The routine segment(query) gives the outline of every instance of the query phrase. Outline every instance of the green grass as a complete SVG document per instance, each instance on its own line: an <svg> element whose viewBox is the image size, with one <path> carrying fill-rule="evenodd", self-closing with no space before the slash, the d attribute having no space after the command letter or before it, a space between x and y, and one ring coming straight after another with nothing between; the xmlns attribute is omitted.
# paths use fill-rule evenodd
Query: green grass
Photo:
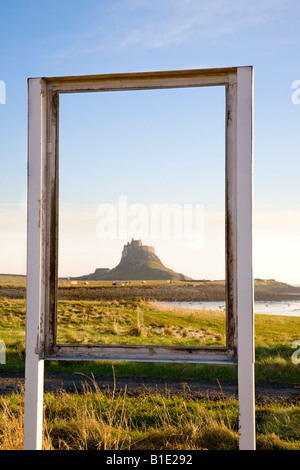
<svg viewBox="0 0 300 470"><path fill-rule="evenodd" d="M140 300L134 301L124 301L94 302L73 302L69 301L59 302L58 311L58 343L65 343L137 345L196 346L222 346L226 344L225 329L225 314L221 312L209 312L176 308L168 308L160 304L156 305Z"/></svg>
<svg viewBox="0 0 300 470"><path fill-rule="evenodd" d="M223 345L225 340L225 330L224 315L221 311L216 313L186 311L175 308L158 307L142 301L89 302L85 301L77 302L69 301L59 302L59 316L58 339L62 342L82 344L99 342L103 344L148 344L181 345ZM257 381L300 382L300 366L293 364L291 358L294 351L291 346L294 341L299 339L300 325L300 318L263 315L255 315L255 346L256 356L255 375ZM236 366L193 364L145 363L114 362L116 375L146 375L150 377L176 377L229 380L236 380ZM0 299L0 339L4 341L6 346L6 364L0 366L3 370L24 371L25 327L25 300ZM46 363L46 371L64 371L112 375L112 366L111 362L69 361L52 361Z"/></svg>
<svg viewBox="0 0 300 470"><path fill-rule="evenodd" d="M3 365L0 364L0 369L17 370L21 370L24 368L25 348L25 333L26 311L26 305L25 300L15 300L0 298L0 340L4 341L6 348L6 360L7 364Z"/></svg>
<svg viewBox="0 0 300 470"><path fill-rule="evenodd" d="M186 395L180 396L173 395L147 394L136 397L114 393L102 393L95 382L82 393L44 393L44 449L115 450L196 450L200 449L217 450L238 450L238 400L193 400ZM171 309L139 301L103 302L66 302L59 302L59 337L62 341L91 342L101 340L107 344L129 342L159 344L192 342L214 344L224 342L224 316L220 311L212 314ZM256 381L300 382L300 366L292 363L292 343L299 338L300 318L262 315L255 315ZM236 367L216 365L114 362L113 367L111 362L69 361L46 362L46 370L113 375L143 375L151 377L171 377L211 379L236 379ZM257 403L256 411L257 450L300 450L300 417L299 404L265 404ZM3 370L24 371L25 323L25 301L1 298L0 303L0 339L6 343L7 364L0 366ZM13 449L22 449L24 396L22 392L0 397L0 450ZM205 333L201 338L194 331Z"/></svg>
<svg viewBox="0 0 300 470"><path fill-rule="evenodd" d="M238 450L238 404L236 400L225 401L193 400L181 396L143 395L136 397L129 397L124 394L105 394L93 387L82 394L75 393L71 394L62 391L58 394L48 393L44 394L44 431L43 448L50 450L196 450L204 449L215 450ZM296 405L283 405L270 404L256 406L257 450L300 450L300 412ZM24 394L13 394L5 397L0 397L0 450L22 449Z"/></svg>

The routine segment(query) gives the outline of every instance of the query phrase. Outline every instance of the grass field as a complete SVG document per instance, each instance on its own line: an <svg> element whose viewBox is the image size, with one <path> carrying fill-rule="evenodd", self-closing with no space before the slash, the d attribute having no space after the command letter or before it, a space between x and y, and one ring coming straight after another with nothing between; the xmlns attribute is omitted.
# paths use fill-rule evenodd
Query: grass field
<svg viewBox="0 0 300 470"><path fill-rule="evenodd" d="M102 393L94 382L84 393L46 393L44 399L44 449L87 449L138 450L145 449L168 450L223 449L230 450L238 448L238 404L236 400L193 400L187 396L174 396L150 394L135 397L114 393ZM225 340L225 321L223 312L188 311L151 304L140 300L131 301L88 302L59 301L58 341L75 343L100 342L107 344L156 344L223 345ZM300 318L255 315L256 380L261 382L270 381L289 383L300 382L300 366L293 364L291 357L294 351L291 346L294 341L299 339ZM145 375L151 377L171 377L211 379L236 379L236 367L215 365L146 363L119 363L79 361L53 361L46 364L46 370L80 372L85 374L122 375ZM277 404L256 405L257 449L300 450L300 415L299 404ZM6 364L0 366L5 371L24 371L25 325L25 300L0 298L0 339L6 343ZM24 394L22 392L0 397L0 449L22 449Z"/></svg>
<svg viewBox="0 0 300 470"><path fill-rule="evenodd" d="M137 397L128 397L124 394L104 394L92 387L83 394L70 394L63 391L59 394L46 393L44 397L44 430L43 449L48 450L196 450L202 449L215 450L238 450L238 404L236 400L226 401L197 401L182 397L169 397L158 395L145 395ZM300 450L300 412L296 405L284 405L271 404L256 406L257 438L257 449L266 450ZM0 397L0 450L22 449L23 439L23 413L24 399L23 394L13 394L6 397Z"/></svg>
<svg viewBox="0 0 300 470"><path fill-rule="evenodd" d="M225 341L225 321L223 312L194 311L175 308L159 307L146 302L137 301L87 302L63 301L58 303L58 342L74 343L131 344L198 345L222 345ZM264 315L255 315L256 381L300 382L300 367L292 362L292 343L299 339L300 325L300 318ZM24 371L25 333L25 300L11 299L0 299L0 338L6 344L6 364L1 366L5 370ZM142 363L123 362L114 364L116 375L137 375L158 376L232 379L236 379L236 366L190 364ZM103 362L54 361L46 364L47 371L77 371L88 374L92 372L98 374L110 375L112 371L111 363Z"/></svg>
<svg viewBox="0 0 300 470"><path fill-rule="evenodd" d="M121 300L123 301L93 302L77 302L65 301L59 303L58 312L58 343L65 343L105 344L140 345L147 344L151 345L182 346L221 346L226 344L225 312L209 312L178 308L169 308L162 304L153 305L142 300L132 301Z"/></svg>

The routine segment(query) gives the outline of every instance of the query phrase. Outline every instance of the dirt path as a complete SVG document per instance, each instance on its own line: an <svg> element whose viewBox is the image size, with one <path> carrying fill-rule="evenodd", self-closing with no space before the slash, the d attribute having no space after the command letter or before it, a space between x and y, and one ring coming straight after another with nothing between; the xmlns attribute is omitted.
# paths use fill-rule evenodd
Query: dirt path
<svg viewBox="0 0 300 470"><path fill-rule="evenodd" d="M137 396L141 394L160 393L168 396L177 395L188 397L194 399L222 399L226 400L238 397L237 383L233 382L223 382L219 383L216 379L207 381L194 379L174 379L139 377L117 377L115 381L113 377L97 375L92 377L74 373L52 373L45 375L45 392L56 392L63 390L72 393L77 391L79 393L87 389L92 391L99 390L103 392L110 392L121 393L126 392L127 396ZM300 384L260 383L256 385L256 399L257 403L268 403L272 402L283 403L299 403L300 397ZM0 372L0 395L5 395L24 390L24 373L9 372Z"/></svg>

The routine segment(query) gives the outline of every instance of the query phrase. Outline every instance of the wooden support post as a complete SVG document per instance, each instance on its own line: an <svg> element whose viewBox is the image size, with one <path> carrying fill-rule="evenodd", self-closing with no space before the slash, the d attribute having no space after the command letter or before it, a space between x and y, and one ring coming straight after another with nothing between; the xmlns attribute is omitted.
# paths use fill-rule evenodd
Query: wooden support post
<svg viewBox="0 0 300 470"><path fill-rule="evenodd" d="M255 450L255 407L254 372L254 329L253 296L252 249L252 135L253 85L253 72L252 67L239 67L237 75L237 199L236 203L237 217L237 296L238 328L238 382L239 404L240 450Z"/></svg>
<svg viewBox="0 0 300 470"><path fill-rule="evenodd" d="M24 450L40 450L42 445L43 407L44 362L40 356L40 349L43 341L42 300L43 289L42 260L43 241L42 196L44 172L43 168L44 162L43 158L44 150L44 106L41 79L30 79L28 83L29 108L28 125L28 208L27 231L27 292L26 315L26 351L25 374L25 398L24 421Z"/></svg>

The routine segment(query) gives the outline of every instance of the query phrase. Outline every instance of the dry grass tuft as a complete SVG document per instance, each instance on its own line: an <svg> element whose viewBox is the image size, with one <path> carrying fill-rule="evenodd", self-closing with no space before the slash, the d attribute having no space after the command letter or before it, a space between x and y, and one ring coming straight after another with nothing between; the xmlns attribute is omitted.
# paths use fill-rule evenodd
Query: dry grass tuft
<svg viewBox="0 0 300 470"><path fill-rule="evenodd" d="M126 391L116 394L116 387L109 393L102 393L92 376L83 393L68 393L64 391L55 394L47 393L44 400L44 427L43 450L198 450L202 449L213 450L238 450L238 404L236 400L228 401L221 400L213 402L209 400L196 402L185 395L178 397L155 394L151 395L145 394L138 397L128 397ZM295 405L278 406L272 405L261 405L257 410L258 417L257 448L268 450L299 450L299 408ZM23 410L24 402L23 393L0 397L0 450L21 450L23 446Z"/></svg>

